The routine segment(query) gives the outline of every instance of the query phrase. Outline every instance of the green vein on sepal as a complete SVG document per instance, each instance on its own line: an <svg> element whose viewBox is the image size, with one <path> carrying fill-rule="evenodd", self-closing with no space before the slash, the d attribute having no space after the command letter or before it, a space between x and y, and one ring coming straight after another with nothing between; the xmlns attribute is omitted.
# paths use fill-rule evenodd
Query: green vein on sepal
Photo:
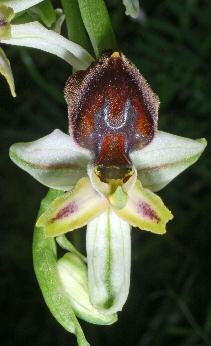
<svg viewBox="0 0 211 346"><path fill-rule="evenodd" d="M108 208L107 213L107 220L106 239L107 243L108 243L106 247L106 256L104 272L105 285L107 289L107 298L103 305L104 308L106 309L110 308L113 304L115 299L115 295L113 291L112 278L112 252L110 247L111 239L111 234L110 217L110 213Z"/></svg>

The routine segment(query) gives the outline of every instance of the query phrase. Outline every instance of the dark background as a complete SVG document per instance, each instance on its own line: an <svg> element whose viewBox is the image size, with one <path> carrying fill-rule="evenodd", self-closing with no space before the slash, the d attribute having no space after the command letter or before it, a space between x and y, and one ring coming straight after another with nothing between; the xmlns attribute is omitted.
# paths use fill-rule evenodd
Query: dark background
<svg viewBox="0 0 211 346"><path fill-rule="evenodd" d="M161 237L134 229L132 233L132 270L130 294L117 323L108 327L91 325L81 322L88 339L95 346L119 345L128 346L184 346L211 345L211 155L209 145L200 160L159 193L175 216L172 222L168 223L168 234ZM8 346L30 345L35 346L58 346L75 345L75 338L64 331L50 314L42 298L33 270L31 249L33 226L41 198L46 194L47 189L13 164L8 158L8 148L13 142L34 140L58 128L65 131L67 127L67 112L62 92L65 81L71 72L70 67L60 59L43 52L13 47L4 47L10 59L14 74L18 98L14 99L10 96L5 80L0 79L0 133L1 142L0 173L1 195L0 241L1 329L0 335L1 345ZM124 15L124 9L120 1L107 1L120 48L137 66L159 96L161 101L159 128L165 131L191 138L206 137L209 142L211 127L211 99L210 95L211 71L211 3L207 0L168 0L164 1L150 0L141 1L146 20L134 21Z"/></svg>

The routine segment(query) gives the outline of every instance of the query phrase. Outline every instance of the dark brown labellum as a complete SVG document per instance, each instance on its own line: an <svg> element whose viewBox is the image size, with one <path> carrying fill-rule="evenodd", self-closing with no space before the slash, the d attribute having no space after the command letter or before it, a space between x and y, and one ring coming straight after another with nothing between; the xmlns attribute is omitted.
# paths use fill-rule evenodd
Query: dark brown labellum
<svg viewBox="0 0 211 346"><path fill-rule="evenodd" d="M99 61L91 65L87 71L78 71L68 79L65 89L65 97L68 104L69 122L69 129L75 140L79 145L88 149L93 152L95 164L108 167L115 166L130 166L131 162L130 163L129 152L135 149L144 147L152 140L157 127L157 121L159 102L157 97L153 92L143 77L132 63L128 61L124 55L118 52L112 53L109 52L104 54Z"/></svg>

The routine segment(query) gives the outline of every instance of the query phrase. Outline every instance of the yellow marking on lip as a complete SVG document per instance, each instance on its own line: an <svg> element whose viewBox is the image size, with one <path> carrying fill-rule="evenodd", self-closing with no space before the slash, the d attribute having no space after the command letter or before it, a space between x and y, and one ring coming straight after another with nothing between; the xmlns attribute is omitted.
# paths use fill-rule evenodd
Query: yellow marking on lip
<svg viewBox="0 0 211 346"><path fill-rule="evenodd" d="M115 58L120 57L120 53L118 52L113 52L110 57L113 58Z"/></svg>

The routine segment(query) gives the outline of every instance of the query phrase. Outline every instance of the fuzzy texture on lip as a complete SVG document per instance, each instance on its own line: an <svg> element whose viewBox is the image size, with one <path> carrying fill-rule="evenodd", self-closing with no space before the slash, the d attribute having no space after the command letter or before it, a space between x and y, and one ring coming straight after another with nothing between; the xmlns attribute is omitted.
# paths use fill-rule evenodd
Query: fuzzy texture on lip
<svg viewBox="0 0 211 346"><path fill-rule="evenodd" d="M65 91L65 97L68 104L69 122L69 130L78 144L90 150L94 153L96 163L108 165L125 165L131 162L129 156L129 152L140 146L143 147L150 143L154 136L157 126L157 122L159 102L157 97L153 92L143 77L132 63L128 61L122 53L117 52L113 53L107 52L102 56L98 62L92 64L88 70L84 71L79 71L69 78L66 84Z"/></svg>

